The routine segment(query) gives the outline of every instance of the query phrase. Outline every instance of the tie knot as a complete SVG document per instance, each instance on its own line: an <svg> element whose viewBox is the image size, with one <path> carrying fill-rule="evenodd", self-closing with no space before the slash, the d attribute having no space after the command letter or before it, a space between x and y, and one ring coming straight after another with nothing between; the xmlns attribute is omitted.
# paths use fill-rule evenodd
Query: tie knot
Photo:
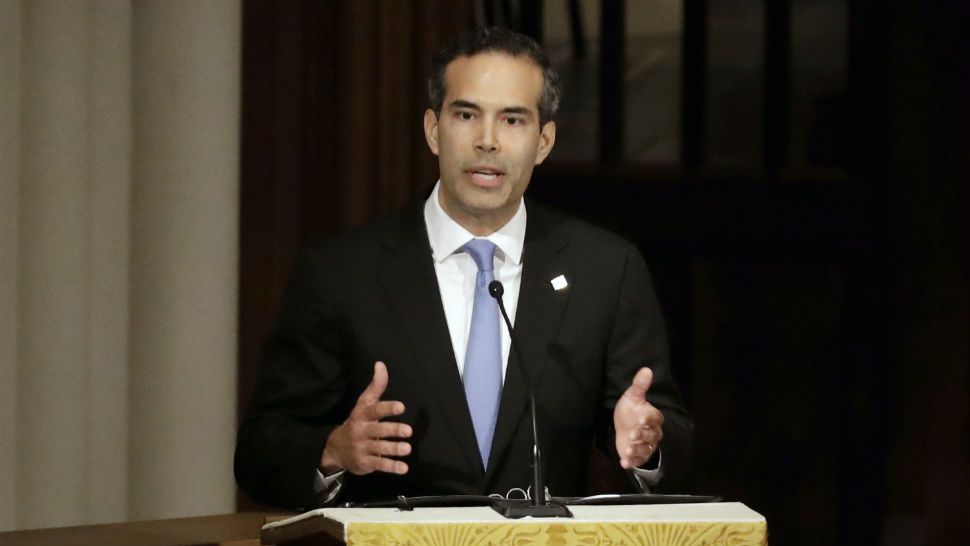
<svg viewBox="0 0 970 546"><path fill-rule="evenodd" d="M496 245L487 239L472 239L461 248L471 255L480 271L492 271L494 256Z"/></svg>

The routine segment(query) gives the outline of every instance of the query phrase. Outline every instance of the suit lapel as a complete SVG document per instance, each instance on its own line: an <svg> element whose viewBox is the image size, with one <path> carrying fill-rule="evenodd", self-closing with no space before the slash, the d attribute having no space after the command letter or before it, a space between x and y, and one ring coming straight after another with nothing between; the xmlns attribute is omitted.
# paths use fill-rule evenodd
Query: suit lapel
<svg viewBox="0 0 970 546"><path fill-rule="evenodd" d="M416 360L439 408L438 412L449 425L471 468L482 468L473 427L453 351L442 305L426 230L419 208L416 212L407 215L404 229L387 234L383 242L388 254L380 271L380 278L391 306L409 342Z"/></svg>
<svg viewBox="0 0 970 546"><path fill-rule="evenodd" d="M560 275L570 276L558 255L567 244L552 235L539 207L531 207L529 212L526 236L523 252L523 268L514 328L514 333L522 353L522 362L511 350L504 383L498 419L489 460L490 464L486 476L486 486L491 487L519 426L528 426L523 421L528 405L528 392L522 378L523 368L534 389L540 390L544 370L548 362L548 347L556 338L569 299L569 289L556 291L549 282Z"/></svg>

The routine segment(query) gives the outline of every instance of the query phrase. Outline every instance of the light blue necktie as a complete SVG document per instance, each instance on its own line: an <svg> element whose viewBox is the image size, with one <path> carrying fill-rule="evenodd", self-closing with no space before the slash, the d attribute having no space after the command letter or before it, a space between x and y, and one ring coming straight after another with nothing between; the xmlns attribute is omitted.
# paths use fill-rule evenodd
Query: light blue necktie
<svg viewBox="0 0 970 546"><path fill-rule="evenodd" d="M497 419L502 385L502 369L499 309L496 301L489 295L488 288L493 279L494 243L484 239L473 239L461 248L471 255L479 269L476 279L472 317L464 364L463 383L484 467L488 467L488 458Z"/></svg>

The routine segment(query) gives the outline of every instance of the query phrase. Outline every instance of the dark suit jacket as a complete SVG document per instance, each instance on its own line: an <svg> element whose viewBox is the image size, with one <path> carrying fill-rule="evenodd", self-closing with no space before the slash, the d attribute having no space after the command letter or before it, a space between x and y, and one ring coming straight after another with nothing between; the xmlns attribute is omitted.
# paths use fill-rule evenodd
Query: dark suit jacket
<svg viewBox="0 0 970 546"><path fill-rule="evenodd" d="M442 307L421 206L417 206L339 236L303 253L280 317L265 347L257 386L239 431L235 461L236 478L242 489L260 502L307 510L318 505L312 482L328 434L347 417L357 397L371 379L375 360L386 362L390 383L383 399L404 401L407 411L398 419L413 426L408 475L347 476L340 498L353 501L384 500L402 495L506 493L512 487L526 488L531 482L531 432L523 370L535 384L548 487L554 495L583 495L594 437L613 455L612 408L640 366L651 366L656 377L647 398L665 414L663 453L664 484L677 483L689 457L692 426L671 375L665 329L645 263L635 246L603 230L529 203L523 269L515 328L523 359L510 353L489 467L483 470ZM564 274L570 286L557 292L549 281Z"/></svg>

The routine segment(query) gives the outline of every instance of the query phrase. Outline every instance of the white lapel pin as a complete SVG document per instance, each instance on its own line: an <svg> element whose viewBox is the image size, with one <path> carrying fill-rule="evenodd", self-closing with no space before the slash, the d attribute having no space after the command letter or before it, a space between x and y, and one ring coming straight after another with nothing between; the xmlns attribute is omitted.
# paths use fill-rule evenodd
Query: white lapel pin
<svg viewBox="0 0 970 546"><path fill-rule="evenodd" d="M569 285L564 275L560 275L550 281L552 286L556 291L560 291L564 289Z"/></svg>

